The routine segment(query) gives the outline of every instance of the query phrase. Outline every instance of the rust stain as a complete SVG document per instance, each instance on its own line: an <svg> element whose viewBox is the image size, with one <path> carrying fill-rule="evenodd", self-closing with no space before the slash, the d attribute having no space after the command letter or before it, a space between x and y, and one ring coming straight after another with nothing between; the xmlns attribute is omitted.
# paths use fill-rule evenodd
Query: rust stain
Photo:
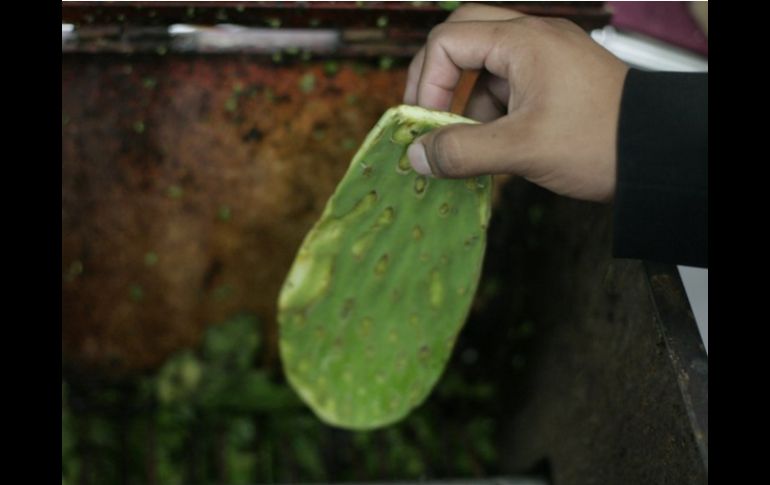
<svg viewBox="0 0 770 485"><path fill-rule="evenodd" d="M267 353L263 356L267 365L276 364L275 304L279 288L303 236L318 216L364 136L387 108L400 102L405 79L403 67L386 71L342 62L336 75L325 75L322 61L282 66L238 56L145 58L65 56L62 66L62 239L62 348L65 360L122 371L152 369L177 349L197 345L207 325L220 322L240 311L255 312L262 320ZM301 79L313 76L312 87Z"/></svg>

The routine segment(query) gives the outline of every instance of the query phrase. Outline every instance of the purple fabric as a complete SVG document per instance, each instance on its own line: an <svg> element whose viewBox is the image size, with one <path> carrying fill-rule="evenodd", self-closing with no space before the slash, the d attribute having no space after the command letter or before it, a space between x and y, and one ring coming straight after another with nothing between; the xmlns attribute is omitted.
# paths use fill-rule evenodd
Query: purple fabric
<svg viewBox="0 0 770 485"><path fill-rule="evenodd" d="M613 13L611 24L619 29L634 31L695 52L703 55L708 56L708 40L706 36L700 29L690 13L686 2L606 2Z"/></svg>

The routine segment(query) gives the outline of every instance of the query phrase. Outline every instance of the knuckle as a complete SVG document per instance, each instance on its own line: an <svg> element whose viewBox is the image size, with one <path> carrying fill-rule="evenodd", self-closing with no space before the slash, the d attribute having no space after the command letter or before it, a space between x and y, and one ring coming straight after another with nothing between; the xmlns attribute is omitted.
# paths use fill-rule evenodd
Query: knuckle
<svg viewBox="0 0 770 485"><path fill-rule="evenodd" d="M575 29L581 30L575 23L565 18L557 17L543 17L529 16L521 19L522 21L520 25L526 28L535 34L557 34L561 32L574 30Z"/></svg>
<svg viewBox="0 0 770 485"><path fill-rule="evenodd" d="M526 16L513 20L521 26L525 28L530 29L534 31L544 30L548 27L548 23L544 18L535 16Z"/></svg>
<svg viewBox="0 0 770 485"><path fill-rule="evenodd" d="M508 25L506 31L507 35L517 40L518 45L525 47L527 51L538 51L555 39L565 28L557 19L532 16L527 16L511 20Z"/></svg>
<svg viewBox="0 0 770 485"><path fill-rule="evenodd" d="M447 21L458 19L466 18L478 10L478 7L471 3L472 4L465 3L460 6L451 13L447 19Z"/></svg>
<svg viewBox="0 0 770 485"><path fill-rule="evenodd" d="M442 23L433 27L429 33L427 37L427 41L429 44L435 42L439 39L443 37L446 33L449 27L448 23Z"/></svg>
<svg viewBox="0 0 770 485"><path fill-rule="evenodd" d="M582 32L582 30L576 23L569 19L564 18L556 18L552 19L553 23L559 25L562 29L575 31L576 30Z"/></svg>
<svg viewBox="0 0 770 485"><path fill-rule="evenodd" d="M564 27L564 26L568 26L572 24L568 19L561 17L555 17L550 19L550 23L553 25L558 25Z"/></svg>

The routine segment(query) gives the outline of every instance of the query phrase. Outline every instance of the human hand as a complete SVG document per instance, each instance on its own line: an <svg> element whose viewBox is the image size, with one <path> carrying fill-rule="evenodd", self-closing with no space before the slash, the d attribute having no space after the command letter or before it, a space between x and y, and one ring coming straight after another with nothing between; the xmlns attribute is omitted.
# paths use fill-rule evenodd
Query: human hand
<svg viewBox="0 0 770 485"><path fill-rule="evenodd" d="M469 4L459 8L444 22L432 30L425 45L411 63L403 102L439 110L448 110L460 76L465 69L482 69L468 101L465 115L483 123L478 125L460 124L437 129L417 139L407 150L413 169L422 174L450 178L461 178L484 174L514 174L564 196L593 201L611 201L615 192L616 170L616 138L621 96L628 66L595 42L580 28L570 21L526 16L512 10L482 5Z"/></svg>

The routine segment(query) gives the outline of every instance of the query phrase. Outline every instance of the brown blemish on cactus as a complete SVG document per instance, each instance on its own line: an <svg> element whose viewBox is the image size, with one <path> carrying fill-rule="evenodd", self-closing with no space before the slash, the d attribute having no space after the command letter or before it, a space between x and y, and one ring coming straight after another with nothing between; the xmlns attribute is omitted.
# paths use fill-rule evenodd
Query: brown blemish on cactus
<svg viewBox="0 0 770 485"><path fill-rule="evenodd" d="M414 185L414 190L417 196L421 196L423 195L428 184L426 177L420 175L415 178Z"/></svg>
<svg viewBox="0 0 770 485"><path fill-rule="evenodd" d="M372 190L359 200L355 205L352 210L343 216L347 218L359 216L366 211L374 206L378 198L378 193L374 190Z"/></svg>
<svg viewBox="0 0 770 485"><path fill-rule="evenodd" d="M363 171L362 169L362 174L365 178L369 178L373 172L373 168L370 166L364 166Z"/></svg>
<svg viewBox="0 0 770 485"><path fill-rule="evenodd" d="M423 237L423 233L422 229L419 225L415 225L412 230L412 238L415 240L419 240Z"/></svg>
<svg viewBox="0 0 770 485"><path fill-rule="evenodd" d="M448 203L443 203L439 208L439 214L443 217L449 214L450 210L450 207Z"/></svg>
<svg viewBox="0 0 770 485"><path fill-rule="evenodd" d="M387 207L382 213L377 220L375 226L378 229L382 227L390 224L394 221L395 211L393 207Z"/></svg>
<svg viewBox="0 0 770 485"><path fill-rule="evenodd" d="M380 215L373 226L354 242L351 248L351 252L357 261L361 261L366 253L373 243L376 235L382 228L391 224L395 217L395 210L391 207L387 207Z"/></svg>
<svg viewBox="0 0 770 485"><path fill-rule="evenodd" d="M408 174L411 170L411 165L407 155L405 151L403 156L399 160L397 164L397 172L403 174Z"/></svg>
<svg viewBox="0 0 770 485"><path fill-rule="evenodd" d="M380 257L376 265L374 270L375 274L380 275L384 274L387 269L389 261L389 255L386 253Z"/></svg>
<svg viewBox="0 0 770 485"><path fill-rule="evenodd" d="M354 306L355 302L355 300L351 298L349 298L344 301L340 315L342 319L344 319L348 318Z"/></svg>
<svg viewBox="0 0 770 485"><path fill-rule="evenodd" d="M418 358L422 361L426 361L430 354L430 350L428 345L423 345L419 348L418 353Z"/></svg>
<svg viewBox="0 0 770 485"><path fill-rule="evenodd" d="M477 234L473 234L473 235L464 241L464 248L469 249L479 240L479 236Z"/></svg>
<svg viewBox="0 0 770 485"><path fill-rule="evenodd" d="M361 261L366 251L372 243L373 239L373 234L367 232L363 237L359 238L351 247L351 252L354 257L357 261Z"/></svg>

